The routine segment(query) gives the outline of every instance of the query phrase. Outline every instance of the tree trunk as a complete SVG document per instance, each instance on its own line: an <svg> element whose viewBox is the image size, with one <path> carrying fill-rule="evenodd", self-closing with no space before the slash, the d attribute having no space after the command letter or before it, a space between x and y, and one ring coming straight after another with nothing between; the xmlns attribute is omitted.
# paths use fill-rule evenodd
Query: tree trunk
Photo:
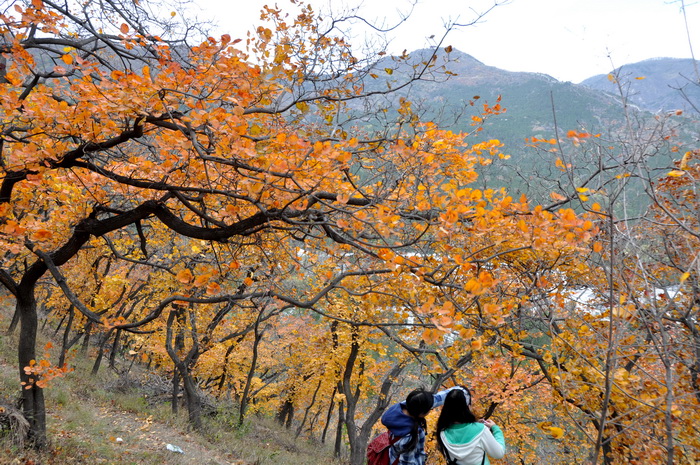
<svg viewBox="0 0 700 465"><path fill-rule="evenodd" d="M334 449L334 455L337 459L341 457L342 435L343 427L345 423L344 402L341 400L338 404L338 421L335 440Z"/></svg>
<svg viewBox="0 0 700 465"><path fill-rule="evenodd" d="M178 401L180 389L180 372L176 365L173 371L172 385L171 402L171 409L172 413L176 416L178 413L179 401Z"/></svg>
<svg viewBox="0 0 700 465"><path fill-rule="evenodd" d="M36 448L41 449L47 446L46 423L46 414L43 390L30 380L30 376L25 373L24 368L30 365L30 361L36 360L36 347L38 322L36 302L34 292L34 282L24 286L20 285L18 291L16 303L16 311L20 317L20 330L18 348L18 362L20 374L20 379L22 383L21 397L23 412L30 426L28 435L30 443ZM27 390L24 386L30 386Z"/></svg>
<svg viewBox="0 0 700 465"><path fill-rule="evenodd" d="M201 416L202 408L202 402L197 388L197 384L187 369L185 373L181 373L181 377L182 375L186 403L187 407L189 424L196 430L201 431L203 425Z"/></svg>
<svg viewBox="0 0 700 465"><path fill-rule="evenodd" d="M60 356L58 366L62 367L65 364L67 351L69 350L69 340L70 332L72 328L74 316L74 307L72 304L69 308L67 319L66 326L62 339L61 353Z"/></svg>
<svg viewBox="0 0 700 465"><path fill-rule="evenodd" d="M250 389L255 372L257 368L258 351L260 342L262 339L264 331L259 331L260 317L263 313L260 313L257 318L254 327L254 338L252 352L251 363L244 388L242 393L239 414L238 424L242 425L244 420L249 401Z"/></svg>
<svg viewBox="0 0 700 465"><path fill-rule="evenodd" d="M325 444L326 437L328 429L330 425L335 404L335 395L337 391L337 388L334 388L334 390L330 397L329 407L327 412L326 419L321 438L321 442Z"/></svg>

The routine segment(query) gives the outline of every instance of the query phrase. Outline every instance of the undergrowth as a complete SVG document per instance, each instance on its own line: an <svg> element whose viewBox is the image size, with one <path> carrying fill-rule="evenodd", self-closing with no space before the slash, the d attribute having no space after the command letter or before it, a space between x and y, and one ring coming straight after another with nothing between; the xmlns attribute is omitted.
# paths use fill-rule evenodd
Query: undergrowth
<svg viewBox="0 0 700 465"><path fill-rule="evenodd" d="M293 431L288 431L269 418L252 416L242 426L237 423L237 410L232 406L217 406L216 414L205 417L203 431L195 432L188 427L186 408L173 415L168 396L162 393L162 381L156 382L158 374L146 372L145 367L134 365L128 373L119 373L103 364L97 374L92 374L93 361L87 354L73 353L69 363L75 369L64 378L53 380L46 393L48 448L40 452L18 446L7 432L0 431L0 465L132 464L137 465L185 464L210 465L230 464L241 465L309 465L343 463L333 459L332 452L327 445L312 443L295 437ZM0 338L0 405L16 405L20 393L16 359L17 335L1 333ZM5 313L0 313L0 322L9 322ZM168 445L181 449L184 453L168 450Z"/></svg>

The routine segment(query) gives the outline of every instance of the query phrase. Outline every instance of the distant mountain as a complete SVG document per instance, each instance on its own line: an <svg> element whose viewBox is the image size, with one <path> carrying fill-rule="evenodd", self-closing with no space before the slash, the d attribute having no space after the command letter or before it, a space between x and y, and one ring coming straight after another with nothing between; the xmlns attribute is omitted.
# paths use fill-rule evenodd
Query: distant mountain
<svg viewBox="0 0 700 465"><path fill-rule="evenodd" d="M642 109L654 112L678 110L689 111L693 110L686 97L697 107L700 103L700 63L691 59L663 58L655 58L635 63L624 65L607 75L597 75L582 81L580 85L619 96L620 92L615 79L611 76L618 76L623 90L627 95L630 102Z"/></svg>
<svg viewBox="0 0 700 465"><path fill-rule="evenodd" d="M432 120L449 129L468 132L474 129L472 116L478 116L484 103L494 105L499 97L507 112L487 118L477 140L498 139L504 143L503 152L512 156L510 160L502 160L481 169L480 183L488 187L507 186L512 193L523 192L546 201L562 175L554 166L557 154L536 152L527 147L526 139L534 136L541 138L564 137L568 130L584 131L601 135L604 140L617 141L620 130L626 127L625 113L619 97L607 76L595 77L585 81L586 85L559 81L545 74L507 71L487 65L463 52L452 49L451 53L440 52L424 81L419 81L392 94L379 96L373 105L379 110L389 99L395 106L401 96L408 98L425 120ZM673 88L690 83L681 81L681 76L691 76L692 64L687 60L670 60L660 59L624 66L620 72L622 87L631 91L630 98L637 107L635 122L646 120L653 126L656 111L682 109L680 92ZM406 80L407 75L421 69L423 64L430 59L430 50L419 50L411 53L407 62L390 57L382 59L372 71L366 91L394 88ZM689 112L681 116L675 116L680 138L693 142L699 133L697 115ZM653 162L658 166L669 164L673 154L659 152ZM682 88L700 106L700 94L693 84ZM646 79L633 79L642 76Z"/></svg>
<svg viewBox="0 0 700 465"><path fill-rule="evenodd" d="M618 99L604 92L567 82L561 82L546 74L523 72L511 72L487 65L465 53L454 50L448 54L441 51L432 69L434 79L416 83L404 91L398 92L399 96L406 96L418 107L422 108L426 119L438 120L444 125L454 130L470 131L471 116L478 115L484 103L493 105L500 95L502 106L507 109L506 113L489 119L485 125L482 136L501 140L513 147L521 147L528 136L551 137L555 134L555 122L560 132L572 129L594 132L607 131L622 123L623 114ZM394 65L395 71L389 76L384 75L375 85L379 88L398 84L408 73L413 71L413 65ZM419 50L411 53L409 63L419 65L428 58L429 50ZM378 64L376 75L383 75L384 70L393 66L392 58L387 58Z"/></svg>

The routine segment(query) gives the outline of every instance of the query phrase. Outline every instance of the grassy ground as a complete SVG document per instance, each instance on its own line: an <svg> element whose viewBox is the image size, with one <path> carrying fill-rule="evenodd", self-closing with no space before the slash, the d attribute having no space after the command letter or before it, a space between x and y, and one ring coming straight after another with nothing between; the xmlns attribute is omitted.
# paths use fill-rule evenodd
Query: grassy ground
<svg viewBox="0 0 700 465"><path fill-rule="evenodd" d="M174 417L168 404L163 402L151 402L141 380L154 376L143 371L132 370L128 377L120 376L103 365L98 375L91 375L92 360L73 360L76 369L64 379L55 380L46 391L47 418L50 447L41 453L22 449L13 444L9 434L0 430L0 465L128 464L141 465L160 464L235 465L311 465L340 463L333 460L330 451L323 444L314 444L298 439L269 419L253 417L240 427L233 428L236 411L223 409L218 415L206 418L204 431L200 433L191 432L187 426L184 412ZM3 334L0 337L0 404L11 408L19 394L18 377L16 365L16 336ZM169 451L168 445L177 447L179 451ZM6 319L0 315L0 322Z"/></svg>

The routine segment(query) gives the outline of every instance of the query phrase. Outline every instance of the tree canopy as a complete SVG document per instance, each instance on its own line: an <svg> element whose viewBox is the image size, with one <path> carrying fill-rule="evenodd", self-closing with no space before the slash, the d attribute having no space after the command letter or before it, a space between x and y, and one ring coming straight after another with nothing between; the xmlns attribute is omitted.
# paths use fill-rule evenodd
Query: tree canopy
<svg viewBox="0 0 700 465"><path fill-rule="evenodd" d="M533 438L559 441L561 458L591 448L594 462L603 450L605 463L647 451L673 462L674 454L699 455L693 413L700 399L697 312L697 152L690 151L659 185L654 174L644 178L654 204L644 225L617 222L611 178L623 183L629 176L626 163L611 164L583 177L563 155L604 144L581 129L571 131L549 148L562 154L556 165L570 180L547 206L501 189L478 189L479 168L507 157L499 140L480 140L480 124L504 111L499 101L483 104L471 134L455 134L420 118L409 100L387 98L416 81L442 78L438 57L449 60L449 46L416 56L359 58L335 25L300 3L294 16L275 8L264 8L261 26L243 38L204 36L197 46L198 25L174 21L178 14L155 17L143 1L65 2L34 0L0 14L4 67L0 96L0 280L17 304L12 328L19 324L18 360L24 407L36 445L47 442L43 390L52 378L65 374L64 355L76 341L97 341L98 361L125 346L144 362L165 367L184 390L190 421L201 426L202 391L237 400L242 422L250 408L270 412L302 433L325 437L334 418L337 444L347 441L352 463L361 463L367 442L383 409L413 383L475 385L484 415L525 433L514 439L514 455L528 463L541 453ZM41 308L64 330L61 364L37 359L37 331ZM573 303L572 291L586 286L597 296L586 308ZM658 243L641 239L659 233ZM604 176L615 168L618 178Z"/></svg>

